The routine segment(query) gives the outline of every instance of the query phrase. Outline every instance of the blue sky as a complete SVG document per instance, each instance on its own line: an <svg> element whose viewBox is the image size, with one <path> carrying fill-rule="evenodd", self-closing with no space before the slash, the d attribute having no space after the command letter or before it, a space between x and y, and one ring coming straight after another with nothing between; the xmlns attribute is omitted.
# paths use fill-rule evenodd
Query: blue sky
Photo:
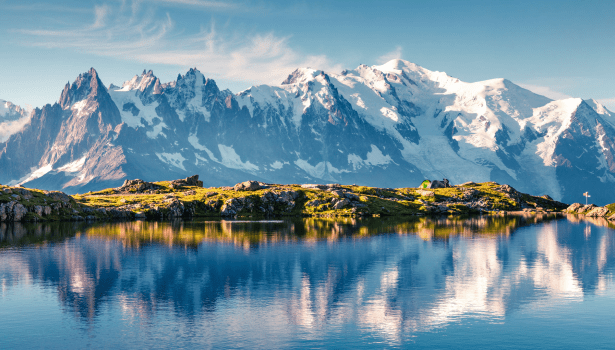
<svg viewBox="0 0 615 350"><path fill-rule="evenodd" d="M432 70L445 71L450 75L469 82L498 78L505 78L553 98L575 97L594 98L615 111L615 1L361 1L247 1L161 0L139 1L126 0L90 1L64 0L46 1L26 0L16 1L0 0L0 98L22 105L40 106L57 101L64 84L91 67L96 68L105 84L119 84L146 69L151 69L164 82L171 81L191 67L196 67L207 76L215 79L220 87L237 92L257 83L278 84L297 67L307 66L333 72L354 68L360 64L374 65L393 58L402 58Z"/></svg>

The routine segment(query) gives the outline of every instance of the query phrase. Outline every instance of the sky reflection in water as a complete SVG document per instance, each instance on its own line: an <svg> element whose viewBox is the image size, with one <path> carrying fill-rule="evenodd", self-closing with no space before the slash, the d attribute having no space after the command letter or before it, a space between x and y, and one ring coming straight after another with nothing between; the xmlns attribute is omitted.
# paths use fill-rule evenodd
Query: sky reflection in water
<svg viewBox="0 0 615 350"><path fill-rule="evenodd" d="M607 348L615 346L610 325L615 324L615 294L613 284L615 241L613 228L604 220L580 221L575 218L537 217L477 217L463 220L437 219L302 220L265 222L193 222L67 223L51 225L0 225L0 347L200 347L276 348L299 347L475 347Z"/></svg>

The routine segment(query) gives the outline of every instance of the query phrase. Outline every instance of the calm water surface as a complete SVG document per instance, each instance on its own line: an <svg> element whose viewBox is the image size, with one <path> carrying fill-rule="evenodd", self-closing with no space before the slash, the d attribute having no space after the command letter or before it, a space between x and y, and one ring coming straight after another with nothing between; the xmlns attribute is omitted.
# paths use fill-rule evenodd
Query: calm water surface
<svg viewBox="0 0 615 350"><path fill-rule="evenodd" d="M585 221L570 217L477 217L463 220L437 219L302 220L261 222L218 221L212 222L150 222L38 225L0 224L0 348L440 348L466 348L615 349L615 230L604 220Z"/></svg>

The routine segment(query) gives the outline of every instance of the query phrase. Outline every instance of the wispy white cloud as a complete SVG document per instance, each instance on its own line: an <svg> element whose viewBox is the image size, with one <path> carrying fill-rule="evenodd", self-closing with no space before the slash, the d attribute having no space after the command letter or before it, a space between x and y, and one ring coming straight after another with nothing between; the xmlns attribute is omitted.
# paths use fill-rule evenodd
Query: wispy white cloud
<svg viewBox="0 0 615 350"><path fill-rule="evenodd" d="M228 8L233 8L237 7L235 4L228 1L227 2L219 1L214 1L192 0L150 0L149 3L154 3L152 2L167 4L175 5L175 4L196 6L200 7L213 8L223 9Z"/></svg>
<svg viewBox="0 0 615 350"><path fill-rule="evenodd" d="M262 83L279 84L294 68L307 66L336 72L341 70L341 66L334 64L324 55L305 55L292 48L289 37L279 36L273 33L259 33L246 35L219 33L212 20L210 27L193 34L185 34L183 28L176 29L176 23L168 13L162 19L151 6L141 8L140 2L123 3L119 7L101 6L94 8L94 22L77 29L30 30L20 30L14 31L22 36L21 41L28 45L49 48L67 48L102 56L106 56L146 63L175 65L182 67L196 67L209 76L254 84ZM159 0L173 3L200 4L210 3L197 0Z"/></svg>
<svg viewBox="0 0 615 350"><path fill-rule="evenodd" d="M383 64L390 61L391 60L396 59L400 59L402 56L402 52L403 50L401 46L397 46L394 50L383 55L378 58L377 61L379 64Z"/></svg>
<svg viewBox="0 0 615 350"><path fill-rule="evenodd" d="M110 10L109 6L105 5L101 6L95 6L94 12L95 18L94 22L91 27L92 29L96 29L101 28L105 26L105 21L110 12Z"/></svg>
<svg viewBox="0 0 615 350"><path fill-rule="evenodd" d="M573 97L564 93L554 90L550 86L545 86L529 84L525 84L519 83L518 85L537 94L547 97L554 100L567 99Z"/></svg>
<svg viewBox="0 0 615 350"><path fill-rule="evenodd" d="M12 135L22 130L24 126L30 122L30 116L25 116L18 119L10 121L6 121L0 122L0 143L5 141Z"/></svg>
<svg viewBox="0 0 615 350"><path fill-rule="evenodd" d="M31 4L6 5L2 4L2 10L7 11L15 11L46 12L76 13L88 13L92 11L88 8L82 7L68 6L46 3L35 3Z"/></svg>

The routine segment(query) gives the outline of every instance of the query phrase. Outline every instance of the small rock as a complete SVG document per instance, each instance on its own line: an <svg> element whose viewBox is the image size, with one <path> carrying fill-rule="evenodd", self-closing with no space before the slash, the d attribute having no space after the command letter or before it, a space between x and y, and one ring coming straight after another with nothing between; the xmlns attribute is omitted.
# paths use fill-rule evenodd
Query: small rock
<svg viewBox="0 0 615 350"><path fill-rule="evenodd" d="M350 192L346 192L345 194L344 192L344 196L348 199L352 201L359 201L360 199L360 197L359 196L355 194Z"/></svg>
<svg viewBox="0 0 615 350"><path fill-rule="evenodd" d="M169 185L173 189L185 186L203 187L203 182L199 180L199 175L194 175L184 179L180 179L171 181Z"/></svg>
<svg viewBox="0 0 615 350"><path fill-rule="evenodd" d="M341 200L336 202L333 206L333 209L337 209L335 210L341 209L345 206L349 204L350 204L350 202L349 200L344 198L344 199Z"/></svg>
<svg viewBox="0 0 615 350"><path fill-rule="evenodd" d="M34 198L31 192L25 189L21 188L19 188L18 190L17 188L17 193L21 195L22 198L26 200Z"/></svg>
<svg viewBox="0 0 615 350"><path fill-rule="evenodd" d="M344 197L344 192L337 190L331 190L330 192L334 195L338 197Z"/></svg>
<svg viewBox="0 0 615 350"><path fill-rule="evenodd" d="M145 213L141 212L137 212L136 214L135 212L135 219L145 219L146 217Z"/></svg>
<svg viewBox="0 0 615 350"><path fill-rule="evenodd" d="M576 213L579 208L583 207L584 206L580 203L574 203L570 205L565 211L569 213Z"/></svg>
<svg viewBox="0 0 615 350"><path fill-rule="evenodd" d="M33 207L35 213L40 216L43 216L44 212L44 208L41 206L37 206L39 205L35 206L34 205L34 209Z"/></svg>
<svg viewBox="0 0 615 350"><path fill-rule="evenodd" d="M317 200L313 200L306 203L306 207L307 206L315 207L318 206L323 203L321 201L316 199Z"/></svg>
<svg viewBox="0 0 615 350"><path fill-rule="evenodd" d="M253 191L257 190L261 188L261 186L258 181L248 180L250 181L245 181L237 184L232 188L236 191Z"/></svg>

